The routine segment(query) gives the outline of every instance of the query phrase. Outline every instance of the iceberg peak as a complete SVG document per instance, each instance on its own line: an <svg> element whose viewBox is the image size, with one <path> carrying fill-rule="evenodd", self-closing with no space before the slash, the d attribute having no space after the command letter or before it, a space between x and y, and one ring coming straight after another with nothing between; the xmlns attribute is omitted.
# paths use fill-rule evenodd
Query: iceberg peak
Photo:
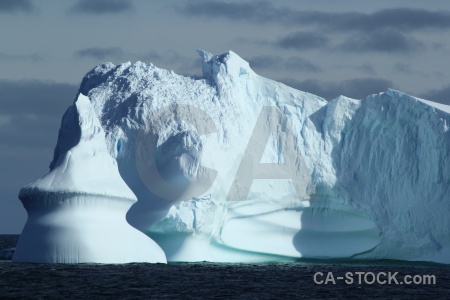
<svg viewBox="0 0 450 300"><path fill-rule="evenodd" d="M223 78L228 77L235 81L241 78L245 75L245 79L250 74L255 75L248 62L243 59L238 55L234 52L230 50L226 52L219 55L214 55L208 52L203 50L197 49L198 53L203 60L202 68L203 76L206 79L213 80L217 85L224 81Z"/></svg>

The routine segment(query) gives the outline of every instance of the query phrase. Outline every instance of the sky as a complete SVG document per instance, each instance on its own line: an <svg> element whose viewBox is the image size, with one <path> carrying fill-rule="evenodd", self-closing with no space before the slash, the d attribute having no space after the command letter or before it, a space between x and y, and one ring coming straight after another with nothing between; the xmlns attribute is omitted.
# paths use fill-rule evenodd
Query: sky
<svg viewBox="0 0 450 300"><path fill-rule="evenodd" d="M358 99L393 88L415 96L450 105L450 3L446 0L382 0L376 1L342 0L296 1L292 0L264 1L230 1L82 0L0 0L0 234L20 233L26 220L26 212L17 197L20 188L47 173L56 142L61 119L64 112L74 99L83 76L96 65L103 62L119 63L140 60L187 76L201 74L201 62L195 50L201 49L217 54L231 50L249 62L252 69L258 74L330 100L342 95Z"/></svg>

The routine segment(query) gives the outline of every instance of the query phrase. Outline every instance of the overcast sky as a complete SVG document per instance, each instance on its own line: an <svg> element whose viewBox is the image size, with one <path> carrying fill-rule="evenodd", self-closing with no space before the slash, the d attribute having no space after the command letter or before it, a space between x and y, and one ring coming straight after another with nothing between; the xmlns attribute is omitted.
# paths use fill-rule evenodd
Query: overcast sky
<svg viewBox="0 0 450 300"><path fill-rule="evenodd" d="M254 71L264 76L330 100L342 94L350 97L359 98L391 88L450 105L450 4L448 0L366 1L340 1L330 0L308 1L204 1L80 0L61 1L51 0L0 0L0 233L20 233L26 219L26 213L17 197L20 187L35 180L47 172L53 153L62 114L74 99L82 76L99 63L109 61L116 63L141 60L186 75L197 75L201 73L200 61L194 49L200 48L218 54L231 49L249 62Z"/></svg>

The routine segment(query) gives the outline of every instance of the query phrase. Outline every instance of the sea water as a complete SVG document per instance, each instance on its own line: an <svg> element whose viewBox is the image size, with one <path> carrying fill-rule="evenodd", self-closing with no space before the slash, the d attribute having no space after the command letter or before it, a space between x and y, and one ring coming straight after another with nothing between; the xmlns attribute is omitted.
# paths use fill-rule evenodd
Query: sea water
<svg viewBox="0 0 450 300"><path fill-rule="evenodd" d="M414 262L386 261L337 261L303 260L291 263L273 263L269 262L254 264L224 263L208 263L130 264L111 265L101 264L47 264L13 263L4 259L0 264L0 299L30 298L35 299L73 299L99 298L138 299L259 299L302 298L314 299L323 298L327 299L358 297L381 298L389 297L409 299L429 297L436 298L447 298L450 291L450 265ZM18 240L18 235L0 235L0 249L14 247ZM434 275L435 282L423 283L423 275ZM405 282L405 275L411 275L411 285ZM422 284L413 284L412 279L417 281L421 278ZM394 281L388 279L396 273Z"/></svg>

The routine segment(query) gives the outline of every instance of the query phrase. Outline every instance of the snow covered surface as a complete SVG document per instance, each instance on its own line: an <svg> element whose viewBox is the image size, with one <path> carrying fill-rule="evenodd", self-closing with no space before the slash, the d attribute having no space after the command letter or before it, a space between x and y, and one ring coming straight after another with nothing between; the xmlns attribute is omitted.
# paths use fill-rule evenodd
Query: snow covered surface
<svg viewBox="0 0 450 300"><path fill-rule="evenodd" d="M71 263L88 263L167 262L164 253L156 243L126 222L126 214L132 204L136 202L136 198L120 176L116 163L107 150L103 130L93 110L88 98L80 94L75 102L64 115L53 160L50 166L50 172L40 179L21 189L19 196L28 213L27 222L20 237L12 261L28 262Z"/></svg>
<svg viewBox="0 0 450 300"><path fill-rule="evenodd" d="M51 171L46 177L22 190L21 199L49 199L47 191L57 194L67 192L68 203L91 202L94 195L106 203L133 198L130 188L138 200L127 213L127 221L156 241L170 261L226 261L241 262L274 260L287 261L302 258L339 258L420 260L450 263L450 201L450 158L449 107L391 90L359 100L341 96L329 102L317 96L297 90L255 74L247 62L231 51L220 55L198 51L203 60L203 78L185 77L142 62L115 65L108 63L97 66L84 77L79 92L89 97L93 110L91 119L99 121L100 125L88 126L105 139L107 150L117 163L120 175L127 186L111 171L113 164L88 155L72 160L75 149L67 152L75 144L77 126L71 123L72 106L64 116ZM144 249L114 230L108 231L131 249ZM88 153L103 143L88 137L80 153ZM88 244L102 234L79 228L78 236L86 236ZM91 210L93 219L104 215L102 206ZM67 206L61 214L70 219L73 207ZM90 176L87 170L106 170L96 173L106 177ZM115 228L116 220L111 220L106 227ZM82 180L72 174L84 174Z"/></svg>

